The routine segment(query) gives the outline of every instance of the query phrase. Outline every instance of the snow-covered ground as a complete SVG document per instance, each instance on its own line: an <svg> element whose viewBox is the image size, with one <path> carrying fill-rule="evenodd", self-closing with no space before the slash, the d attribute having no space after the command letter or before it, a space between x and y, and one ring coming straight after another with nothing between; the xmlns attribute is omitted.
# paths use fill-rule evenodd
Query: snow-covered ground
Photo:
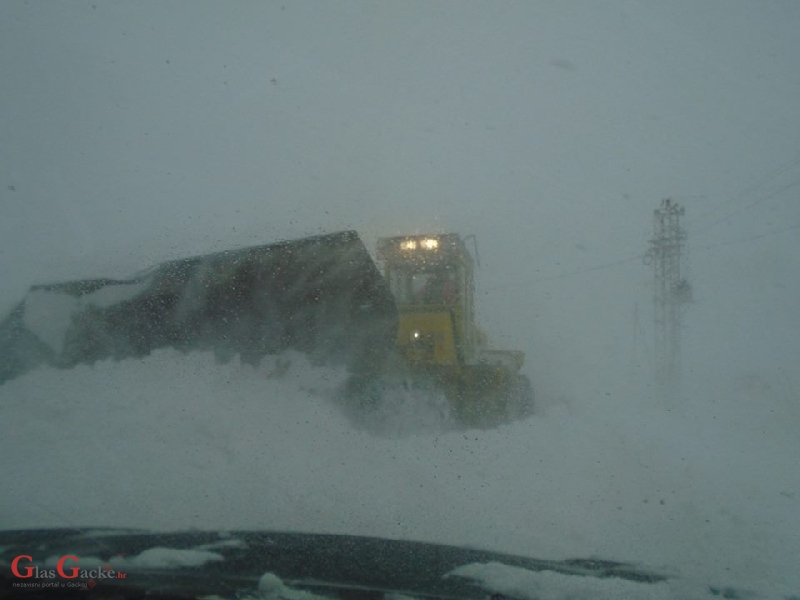
<svg viewBox="0 0 800 600"><path fill-rule="evenodd" d="M702 396L687 389L675 403L664 403L641 390L621 387L576 398L542 398L536 417L489 431L457 431L436 416L400 407L394 420L384 420L381 433L355 426L332 399L345 374L335 370L312 368L296 355L288 372L277 378L272 360L254 368L237 363L217 364L209 353L184 355L172 350L157 352L143 360L109 361L70 370L37 369L0 387L0 471L5 476L0 497L0 529L87 526L224 529L240 528L359 534L467 545L546 558L597 557L636 562L673 573L688 581L737 586L778 594L797 593L800 587L797 559L800 554L800 471L797 467L799 406L791 383L758 379L710 382Z"/></svg>

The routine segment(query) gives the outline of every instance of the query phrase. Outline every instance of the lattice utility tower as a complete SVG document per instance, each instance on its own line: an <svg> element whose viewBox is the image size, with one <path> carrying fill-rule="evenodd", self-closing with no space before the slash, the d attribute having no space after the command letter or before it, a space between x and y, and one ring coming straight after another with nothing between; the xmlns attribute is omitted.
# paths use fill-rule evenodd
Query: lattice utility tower
<svg viewBox="0 0 800 600"><path fill-rule="evenodd" d="M691 286L681 275L681 252L686 236L680 225L680 217L684 215L684 208L669 199L663 199L659 208L654 211L654 236L651 241L647 256L654 268L655 281L654 308L656 375L657 382L663 386L671 388L678 384L681 366L680 359L681 305L691 300Z"/></svg>

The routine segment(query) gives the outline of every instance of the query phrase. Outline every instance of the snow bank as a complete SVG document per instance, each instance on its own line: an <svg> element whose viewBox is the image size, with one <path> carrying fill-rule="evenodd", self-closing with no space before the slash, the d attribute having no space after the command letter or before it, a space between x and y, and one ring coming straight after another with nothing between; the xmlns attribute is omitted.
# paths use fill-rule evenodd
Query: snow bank
<svg viewBox="0 0 800 600"><path fill-rule="evenodd" d="M687 393L673 406L623 388L554 402L534 418L486 432L450 430L448 422L430 422L421 434L398 428L390 437L355 428L331 398L345 377L340 370L311 368L295 355L287 372L269 360L256 369L234 362L219 366L210 355L160 351L142 360L103 362L66 371L40 368L0 387L0 470L5 475L0 500L0 528L98 526L167 529L271 529L370 535L466 545L547 558L600 557L669 569L687 581L790 593L800 589L796 558L800 553L800 474L796 468L798 407L785 387L715 381L716 392L697 396Z"/></svg>

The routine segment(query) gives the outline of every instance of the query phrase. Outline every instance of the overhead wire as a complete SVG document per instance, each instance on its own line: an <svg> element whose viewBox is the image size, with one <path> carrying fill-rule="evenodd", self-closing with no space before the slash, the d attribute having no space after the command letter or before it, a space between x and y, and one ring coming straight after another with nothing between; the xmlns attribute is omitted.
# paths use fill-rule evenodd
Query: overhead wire
<svg viewBox="0 0 800 600"><path fill-rule="evenodd" d="M639 253L611 262L596 265L563 273L513 283L487 287L485 291L493 291L525 287L543 282L569 278L593 272L617 267L636 260L645 260L647 253ZM711 245L695 246L696 250L708 250L719 247L745 243L777 235L800 228L800 223L755 235L725 241ZM744 207L722 219L715 222L697 231L703 231L724 220L731 217L748 208L760 204L791 187L800 184L800 180L789 184L756 202Z"/></svg>
<svg viewBox="0 0 800 600"><path fill-rule="evenodd" d="M800 223L797 224L751 236L736 239L718 243L711 245L698 247L701 250L708 250L719 247L740 244L765 238L784 233L791 230L800 229Z"/></svg>
<svg viewBox="0 0 800 600"><path fill-rule="evenodd" d="M639 253L622 259L554 275L536 278L524 281L494 286L485 288L485 292L525 287L543 282L569 278L592 272L613 268L637 260L645 261L646 253ZM722 207L746 196L786 172L800 164L800 157L781 165L768 173L736 194L731 200L700 216L700 218L714 214ZM739 214L764 203L791 188L800 185L800 177L761 198L734 211L694 231L698 233L705 231ZM800 223L794 225L752 236L730 240L711 245L696 247L700 250L709 250L717 247L734 245L757 240L800 228Z"/></svg>
<svg viewBox="0 0 800 600"><path fill-rule="evenodd" d="M509 289L528 286L543 282L568 278L588 273L617 267L635 260L644 260L646 256L645 252L637 255L632 255L619 260L559 274L537 278L520 282L493 286L485 288L485 292ZM703 251L725 246L735 245L749 242L781 234L796 229L800 229L800 223L797 224L751 236L726 241L710 245L696 247L695 251Z"/></svg>
<svg viewBox="0 0 800 600"><path fill-rule="evenodd" d="M701 233L743 212L760 205L769 200L781 194L787 190L800 185L800 177L798 179L783 186L760 199L736 210L723 217L695 230L694 233Z"/></svg>
<svg viewBox="0 0 800 600"><path fill-rule="evenodd" d="M800 165L800 156L777 167L741 190L732 197L723 202L716 207L708 211L697 216L697 220L701 220L714 214L724 207L736 202L751 194L760 188L796 166ZM708 225L709 228L713 225Z"/></svg>
<svg viewBox="0 0 800 600"><path fill-rule="evenodd" d="M598 265L555 275L547 276L525 281L485 288L485 291L493 291L527 286L542 282L567 278L591 272L612 268L637 260L644 260L644 253L634 255L612 262Z"/></svg>
<svg viewBox="0 0 800 600"><path fill-rule="evenodd" d="M619 260L559 274L518 282L484 288L486 292L523 287L543 282L568 278L588 273L617 267L635 260L645 260L646 253L635 254ZM797 224L751 236L726 241L710 245L696 247L695 251L699 250L701 251L713 249L718 247L734 245L745 243L781 234L796 229L800 229L800 223Z"/></svg>

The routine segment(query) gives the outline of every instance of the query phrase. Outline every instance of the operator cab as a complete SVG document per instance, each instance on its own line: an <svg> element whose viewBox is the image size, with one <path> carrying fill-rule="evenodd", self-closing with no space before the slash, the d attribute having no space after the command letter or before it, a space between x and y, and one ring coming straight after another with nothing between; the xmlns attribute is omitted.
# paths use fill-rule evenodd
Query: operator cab
<svg viewBox="0 0 800 600"><path fill-rule="evenodd" d="M435 235L404 236L380 239L378 243L378 258L384 262L384 273L401 315L397 342L400 347L416 354L417 362L446 363L462 362L464 358L471 355L474 346L473 261L461 237L456 234L439 234ZM428 349L421 353L423 347Z"/></svg>
<svg viewBox="0 0 800 600"><path fill-rule="evenodd" d="M465 306L471 298L472 288L472 259L460 237L454 233L437 235L407 236L381 239L378 244L378 257L385 263L385 277L399 306L441 305L458 306Z"/></svg>
<svg viewBox="0 0 800 600"><path fill-rule="evenodd" d="M421 270L398 267L391 270L390 288L396 300L399 305L431 305L442 304L451 305L456 304L459 296L459 287L456 269L441 267Z"/></svg>

